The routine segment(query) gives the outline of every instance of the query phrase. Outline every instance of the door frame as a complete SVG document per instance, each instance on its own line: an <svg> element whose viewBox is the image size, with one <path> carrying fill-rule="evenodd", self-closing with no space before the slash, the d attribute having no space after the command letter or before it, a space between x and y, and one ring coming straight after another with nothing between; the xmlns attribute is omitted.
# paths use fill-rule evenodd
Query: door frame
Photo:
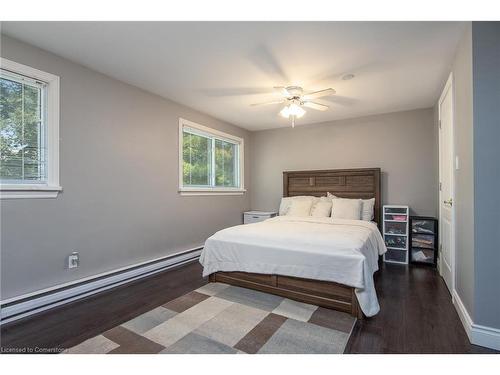
<svg viewBox="0 0 500 375"><path fill-rule="evenodd" d="M452 124L450 134L451 132L451 151L452 157L451 186L451 196L453 203L451 209L451 218L452 218L450 247L451 259L452 289L450 293L453 299L456 283L456 248L455 244L456 222L456 218L455 181L456 162L455 149L455 120L454 111L455 107L454 82L453 72L451 72L444 87L438 102L438 122L439 126L438 133L439 142L438 147L439 188L438 197L439 198L438 205L439 222L441 223L441 203L443 199L441 191L441 179L442 173L441 156L442 146L441 123L441 104L449 90L451 97L451 120ZM441 236L439 236L439 260L438 264L439 268L439 273L442 277L442 267L443 258L441 254ZM439 233L442 233L440 226L439 227Z"/></svg>

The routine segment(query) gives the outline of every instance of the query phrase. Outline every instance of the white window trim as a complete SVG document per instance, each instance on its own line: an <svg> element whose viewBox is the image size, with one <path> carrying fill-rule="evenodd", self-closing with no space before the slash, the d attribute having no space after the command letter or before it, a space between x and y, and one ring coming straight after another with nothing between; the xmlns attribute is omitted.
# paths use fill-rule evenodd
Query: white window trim
<svg viewBox="0 0 500 375"><path fill-rule="evenodd" d="M179 181L179 193L182 195L196 196L203 195L243 195L246 191L244 183L244 139L212 128L207 127L179 117L179 135L178 139L179 161L178 165ZM183 184L183 129L185 126L199 130L205 133L223 138L232 141L239 143L239 176L240 186L239 188L219 187L214 188L198 187L184 187Z"/></svg>
<svg viewBox="0 0 500 375"><path fill-rule="evenodd" d="M47 83L47 144L48 148L47 183L19 184L0 184L0 199L27 198L55 198L62 189L59 182L59 105L60 79L58 76L0 57L0 68Z"/></svg>

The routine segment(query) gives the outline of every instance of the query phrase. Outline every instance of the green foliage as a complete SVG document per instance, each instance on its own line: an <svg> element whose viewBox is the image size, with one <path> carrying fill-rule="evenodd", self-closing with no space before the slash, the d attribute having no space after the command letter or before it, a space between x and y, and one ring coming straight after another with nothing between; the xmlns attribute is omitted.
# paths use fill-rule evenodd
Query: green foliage
<svg viewBox="0 0 500 375"><path fill-rule="evenodd" d="M216 139L215 142L215 186L232 187L236 187L235 170L236 145L231 143Z"/></svg>
<svg viewBox="0 0 500 375"><path fill-rule="evenodd" d="M236 169L235 165L236 161L237 145L217 139L213 139L199 135L183 132L183 180L184 186L211 186L212 160L212 142L215 142L214 146L215 152L215 163L214 167L215 171L215 186L222 187L237 187L237 182Z"/></svg>
<svg viewBox="0 0 500 375"><path fill-rule="evenodd" d="M183 134L183 180L185 186L206 186L210 184L211 143L211 139L185 132Z"/></svg>
<svg viewBox="0 0 500 375"><path fill-rule="evenodd" d="M6 180L10 179L21 180L39 180L41 169L41 149L39 145L41 109L39 104L42 89L17 82L1 77L0 82L0 178Z"/></svg>

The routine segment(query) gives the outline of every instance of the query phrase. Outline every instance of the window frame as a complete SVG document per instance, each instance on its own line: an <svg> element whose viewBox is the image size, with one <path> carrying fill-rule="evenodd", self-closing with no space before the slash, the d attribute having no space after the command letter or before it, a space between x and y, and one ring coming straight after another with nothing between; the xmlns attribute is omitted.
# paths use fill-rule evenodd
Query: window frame
<svg viewBox="0 0 500 375"><path fill-rule="evenodd" d="M0 199L27 198L55 198L62 189L59 182L59 111L60 77L1 57L0 58L0 68L14 74L24 76L31 79L46 83L46 130L47 134L46 138L47 146L47 178L45 182L41 183L5 183L0 180Z"/></svg>
<svg viewBox="0 0 500 375"><path fill-rule="evenodd" d="M178 192L182 195L243 195L246 191L244 183L244 139L197 123L181 118L179 118L178 155L178 185L179 187ZM209 137L237 144L238 146L238 155L239 159L237 164L239 185L238 187L219 187L215 186L211 187L206 187L184 186L183 181L183 131L185 127L197 130Z"/></svg>

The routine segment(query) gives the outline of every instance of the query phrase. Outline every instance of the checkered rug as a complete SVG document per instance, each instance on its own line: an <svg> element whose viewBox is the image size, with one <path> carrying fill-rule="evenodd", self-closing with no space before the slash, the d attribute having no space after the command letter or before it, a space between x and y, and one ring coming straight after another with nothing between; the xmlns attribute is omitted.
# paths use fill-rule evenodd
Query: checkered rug
<svg viewBox="0 0 500 375"><path fill-rule="evenodd" d="M347 314L261 292L220 283L211 283L167 303L65 351L65 353L170 353L175 354L218 353L343 353L356 319Z"/></svg>

